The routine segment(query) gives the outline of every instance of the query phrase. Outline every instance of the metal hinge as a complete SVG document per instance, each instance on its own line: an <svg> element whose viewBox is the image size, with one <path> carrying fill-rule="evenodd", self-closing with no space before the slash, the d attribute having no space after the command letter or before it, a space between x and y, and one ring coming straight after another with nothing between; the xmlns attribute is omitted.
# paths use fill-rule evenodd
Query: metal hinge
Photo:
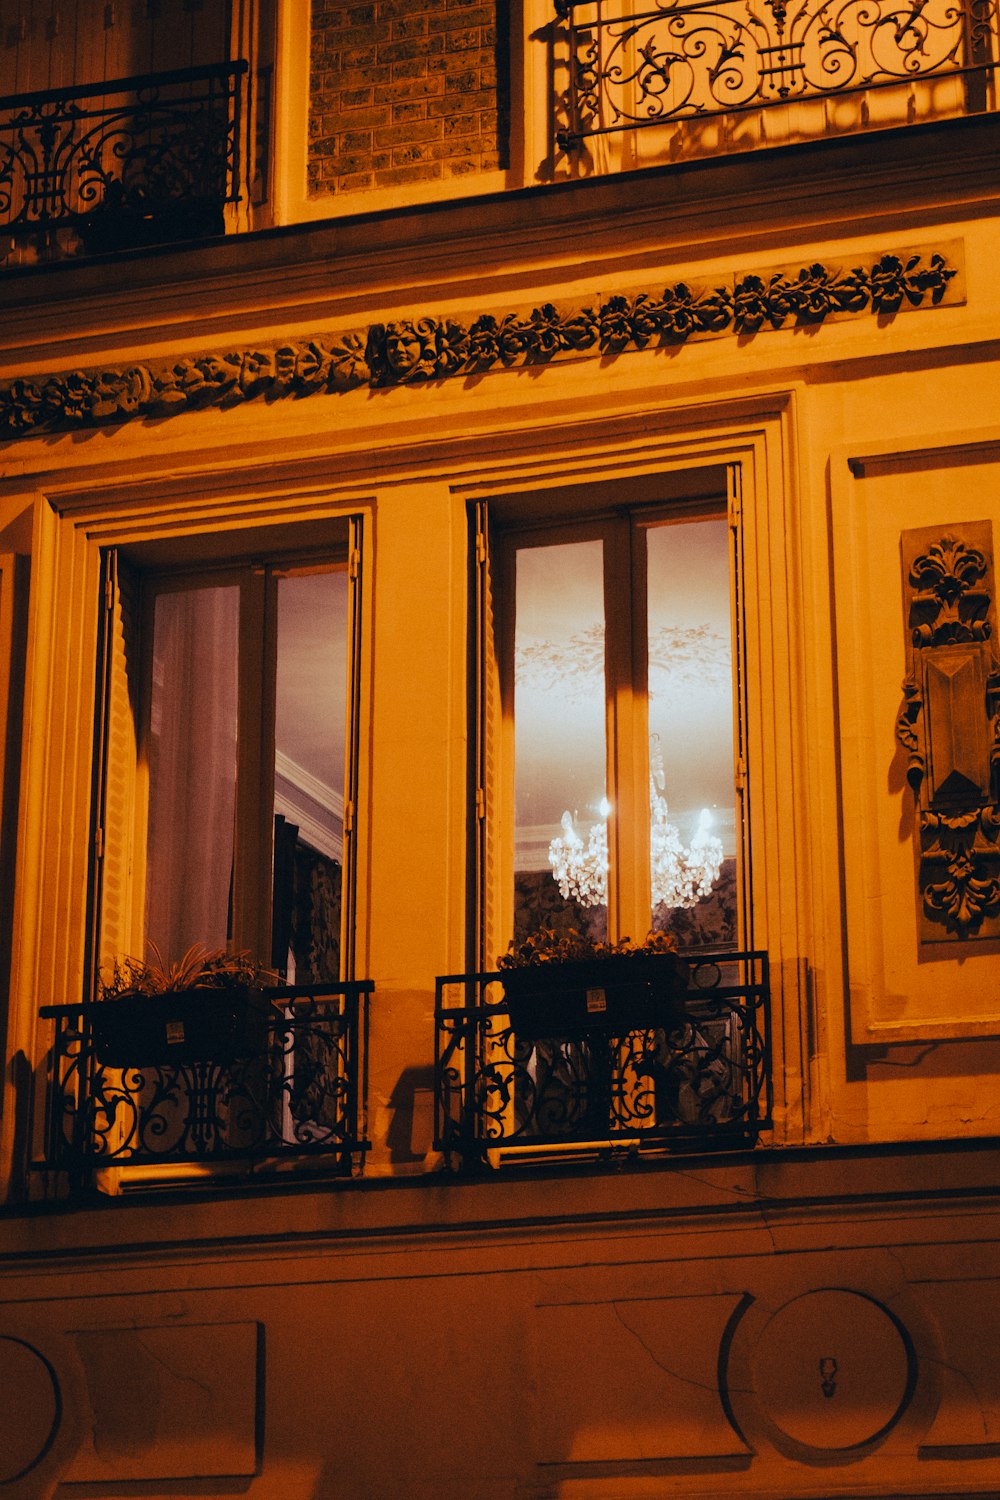
<svg viewBox="0 0 1000 1500"><path fill-rule="evenodd" d="M112 581L110 577L106 577L104 586L105 600L105 607L108 612L112 611L114 600L114 591Z"/></svg>
<svg viewBox="0 0 1000 1500"><path fill-rule="evenodd" d="M357 548L352 548L350 552L348 563L348 576L351 581L357 581L360 571L360 550Z"/></svg>
<svg viewBox="0 0 1000 1500"><path fill-rule="evenodd" d="M95 855L97 859L103 858L104 849L103 838L103 828L99 826L95 829L94 842Z"/></svg>
<svg viewBox="0 0 1000 1500"><path fill-rule="evenodd" d="M482 566L486 563L487 557L486 536L481 530L476 533L476 559L477 565Z"/></svg>
<svg viewBox="0 0 1000 1500"><path fill-rule="evenodd" d="M745 792L747 776L745 761L741 758L737 760L735 767L734 778L735 790L741 795Z"/></svg>
<svg viewBox="0 0 1000 1500"><path fill-rule="evenodd" d="M728 522L730 527L734 532L739 530L742 518L742 505L740 492L734 488L728 499Z"/></svg>
<svg viewBox="0 0 1000 1500"><path fill-rule="evenodd" d="M353 831L354 810L354 805L352 800L349 799L345 801L344 810L344 833L347 834Z"/></svg>
<svg viewBox="0 0 1000 1500"><path fill-rule="evenodd" d="M484 821L486 814L486 802L484 789L481 787L477 787L475 796L476 810L476 816L479 821Z"/></svg>

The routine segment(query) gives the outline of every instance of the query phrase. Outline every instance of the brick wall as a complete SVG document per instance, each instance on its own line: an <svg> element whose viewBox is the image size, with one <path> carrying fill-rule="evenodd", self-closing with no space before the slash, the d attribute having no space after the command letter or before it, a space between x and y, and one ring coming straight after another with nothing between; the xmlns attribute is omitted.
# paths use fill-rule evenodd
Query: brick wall
<svg viewBox="0 0 1000 1500"><path fill-rule="evenodd" d="M308 178L310 195L357 192L366 189L453 178L497 168L505 147L502 69L498 88L498 58L507 56L501 0L370 0L364 4L350 4L348 0L312 0L310 130Z"/></svg>

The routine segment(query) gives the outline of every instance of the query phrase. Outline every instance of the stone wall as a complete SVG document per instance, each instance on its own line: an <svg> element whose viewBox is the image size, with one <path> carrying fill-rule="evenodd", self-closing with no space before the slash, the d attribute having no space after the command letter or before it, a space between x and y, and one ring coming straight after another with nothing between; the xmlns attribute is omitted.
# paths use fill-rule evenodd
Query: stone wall
<svg viewBox="0 0 1000 1500"><path fill-rule="evenodd" d="M373 0L359 5L313 0L311 42L311 93L308 183L310 196L338 194L460 177L498 168L505 148L504 67L497 65L507 54L502 0Z"/></svg>

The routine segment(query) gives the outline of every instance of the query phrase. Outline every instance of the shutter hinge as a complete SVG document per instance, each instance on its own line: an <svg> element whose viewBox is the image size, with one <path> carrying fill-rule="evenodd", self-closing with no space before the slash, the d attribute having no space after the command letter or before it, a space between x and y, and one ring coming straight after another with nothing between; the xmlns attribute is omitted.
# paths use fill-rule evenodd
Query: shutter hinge
<svg viewBox="0 0 1000 1500"><path fill-rule="evenodd" d="M94 840L95 857L102 860L104 851L103 832L103 828L99 826L95 829Z"/></svg>
<svg viewBox="0 0 1000 1500"><path fill-rule="evenodd" d="M736 763L734 775L734 780L735 788L738 794L742 795L745 791L747 775L745 762L741 757Z"/></svg>
<svg viewBox="0 0 1000 1500"><path fill-rule="evenodd" d="M483 787L477 787L475 796L476 806L476 816L479 821L484 821L486 814L486 808L485 793Z"/></svg>
<svg viewBox="0 0 1000 1500"><path fill-rule="evenodd" d="M106 610L110 612L112 610L114 601L114 592L111 578L107 577L104 584L105 606Z"/></svg>
<svg viewBox="0 0 1000 1500"><path fill-rule="evenodd" d="M476 559L477 565L481 566L485 565L487 558L486 540L485 535L482 531L477 531L476 536Z"/></svg>
<svg viewBox="0 0 1000 1500"><path fill-rule="evenodd" d="M741 497L738 491L735 491L729 495L728 508L728 521L730 528L734 531L738 531L741 523L742 515L742 510Z"/></svg>
<svg viewBox="0 0 1000 1500"><path fill-rule="evenodd" d="M357 581L360 571L360 550L356 547L351 549L348 564L348 576L351 581Z"/></svg>
<svg viewBox="0 0 1000 1500"><path fill-rule="evenodd" d="M343 825L345 834L349 833L353 831L354 810L354 805L352 799L345 800Z"/></svg>

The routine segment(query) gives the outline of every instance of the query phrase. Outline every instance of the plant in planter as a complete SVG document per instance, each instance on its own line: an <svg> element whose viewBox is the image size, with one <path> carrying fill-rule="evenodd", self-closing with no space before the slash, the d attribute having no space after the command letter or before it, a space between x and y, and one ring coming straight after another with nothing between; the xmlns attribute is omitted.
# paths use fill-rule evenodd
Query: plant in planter
<svg viewBox="0 0 1000 1500"><path fill-rule="evenodd" d="M255 1055L263 1049L269 1003L265 988L279 982L276 974L255 962L247 952L230 953L194 945L175 963L166 966L152 943L150 961L128 956L115 959L110 976L101 982L99 1001L90 1011L91 1033L99 1064L121 1067L141 1067L204 1061L222 1063Z"/></svg>
<svg viewBox="0 0 1000 1500"><path fill-rule="evenodd" d="M683 999L688 985L688 964L677 955L674 939L666 933L650 933L641 945L624 938L615 943L592 940L573 928L559 934L551 929L543 929L510 947L497 963L502 972L506 1003L515 1032L525 1040L596 1033L617 1036L632 1030L654 1027L670 1029L684 1022Z"/></svg>

